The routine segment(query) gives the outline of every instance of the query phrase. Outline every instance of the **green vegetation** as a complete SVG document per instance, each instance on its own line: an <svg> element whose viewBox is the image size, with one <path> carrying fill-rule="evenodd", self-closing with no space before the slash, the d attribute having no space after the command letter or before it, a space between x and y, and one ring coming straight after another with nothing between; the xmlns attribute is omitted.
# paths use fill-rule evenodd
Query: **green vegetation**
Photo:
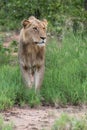
<svg viewBox="0 0 87 130"><path fill-rule="evenodd" d="M87 32L87 12L85 8L85 4L84 0L32 0L34 1L30 0L4 0L0 2L1 3L0 6L1 10L0 11L0 29L5 31L8 30L15 30L13 29L19 30L21 21L26 18L27 18L32 15L36 16L38 18L45 18L47 19L49 23L49 27L48 30L52 32L57 32L54 34L61 35L62 33L64 28L70 29L69 28L72 26L74 34L76 32L83 33Z"/></svg>
<svg viewBox="0 0 87 130"><path fill-rule="evenodd" d="M2 116L0 116L0 130L13 130L13 124L12 123L8 124L4 123L4 118L3 120Z"/></svg>
<svg viewBox="0 0 87 130"><path fill-rule="evenodd" d="M49 43L47 47L46 64L46 70L44 82L42 89L42 94L44 97L46 101L51 102L56 104L60 103L58 104L65 103L63 104L69 103L74 104L83 103L87 102L87 66L86 68L87 62L87 57L86 59L87 54L87 50L86 46L87 42L87 39L83 40L82 39L80 36L76 36L76 37L72 34L73 35L69 34L64 38L63 43L61 48L58 47L58 42L54 40Z"/></svg>
<svg viewBox="0 0 87 130"><path fill-rule="evenodd" d="M52 129L50 130L87 130L87 117L83 117L83 119L73 118L75 117L70 117L66 114L62 114L60 118L57 120L55 122Z"/></svg>
<svg viewBox="0 0 87 130"><path fill-rule="evenodd" d="M1 67L0 70L0 89L3 91L0 91L0 108L1 110L5 109L9 107L12 107L15 103L23 106L25 103L29 103L30 106L33 107L33 105L37 105L41 102L38 100L40 100L38 96L34 93L34 90L29 91L23 84L21 77L20 70L19 72L19 67L17 66L13 66L5 65Z"/></svg>
<svg viewBox="0 0 87 130"><path fill-rule="evenodd" d="M48 32L50 32L50 36L54 35L58 37L56 38L50 39L48 45L47 43L46 60L46 68L44 80L42 88L40 92L40 94L35 94L34 89L30 90L25 87L22 81L22 80L18 63L17 57L11 55L13 51L14 52L17 52L17 42L15 41L12 42L10 47L8 48L3 48L4 37L2 32L0 35L0 91L0 110L6 109L6 108L11 107L15 104L18 104L22 106L26 104L26 103L30 105L31 107L36 106L42 103L42 101L48 104L61 105L67 104L67 103L76 105L81 103L87 103L87 47L87 37L86 39L87 31L87 12L85 4L86 0L51 0L16 0L18 1L10 0L2 0L0 5L1 9L0 14L0 31L19 30L20 30L20 25L21 21L25 18L27 18L32 15L36 16L38 18L46 18L48 21ZM62 45L59 45L59 41L61 41L62 39Z"/></svg>
<svg viewBox="0 0 87 130"><path fill-rule="evenodd" d="M26 104L28 104L32 107L40 105L42 101L41 100L43 99L45 103L50 104L58 105L62 105L67 104L67 103L76 105L78 104L87 103L87 54L87 38L82 39L82 37L80 36L76 36L76 37L71 33L67 34L65 38L63 40L63 44L62 42L61 47L59 47L59 43L56 38L50 39L47 45L46 56L46 65L44 81L41 89L40 94L35 94L34 89L30 90L25 87L22 80L19 67L18 68L18 63L12 64L12 56L10 61L6 54L5 55L7 63L0 61L0 110L2 110L11 107L15 104L18 104L22 106ZM17 57L13 58L13 62L15 58L16 62L17 61ZM4 58L2 54L2 59Z"/></svg>

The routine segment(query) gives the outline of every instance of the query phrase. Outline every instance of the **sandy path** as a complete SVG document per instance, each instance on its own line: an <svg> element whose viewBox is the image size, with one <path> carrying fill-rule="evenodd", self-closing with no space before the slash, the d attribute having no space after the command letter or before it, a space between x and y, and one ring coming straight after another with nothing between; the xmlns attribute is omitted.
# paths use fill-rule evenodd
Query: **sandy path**
<svg viewBox="0 0 87 130"><path fill-rule="evenodd" d="M2 114L4 118L5 122L13 122L14 126L14 130L44 130L42 129L46 130L50 130L55 120L59 118L62 113L67 113L71 116L74 116L78 118L81 118L86 115L87 111L87 107L86 106L82 107L74 107L70 106L66 108L57 108L59 109L48 107L35 108L33 109L27 107L23 108L21 108L15 107L10 110L7 111L2 113Z"/></svg>

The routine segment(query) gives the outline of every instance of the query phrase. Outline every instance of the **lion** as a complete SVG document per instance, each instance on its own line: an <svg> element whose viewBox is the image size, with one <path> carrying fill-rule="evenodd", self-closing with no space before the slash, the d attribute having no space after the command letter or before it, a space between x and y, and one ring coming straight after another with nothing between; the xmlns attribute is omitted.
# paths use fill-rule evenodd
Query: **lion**
<svg viewBox="0 0 87 130"><path fill-rule="evenodd" d="M20 32L20 37L18 51L18 56L20 68L22 75L23 78L26 85L27 86L30 88L35 87L35 91L39 90L42 84L44 75L45 65L45 55L46 41L47 37L46 33L47 27L47 21L46 19L42 20L42 21L38 19L33 16L32 16L30 17L28 18L30 19L24 19L22 23L23 27Z"/></svg>

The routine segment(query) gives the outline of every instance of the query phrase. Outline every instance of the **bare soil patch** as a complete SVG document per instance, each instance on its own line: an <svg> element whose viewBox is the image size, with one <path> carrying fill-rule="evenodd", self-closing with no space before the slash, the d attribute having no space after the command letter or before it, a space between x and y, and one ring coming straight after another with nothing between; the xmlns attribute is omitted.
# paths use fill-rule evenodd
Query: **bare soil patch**
<svg viewBox="0 0 87 130"><path fill-rule="evenodd" d="M82 118L86 115L87 111L87 106L80 106L82 107L78 106L79 107L71 106L67 106L67 108L58 108L46 107L34 108L32 109L28 107L22 108L15 107L10 110L8 110L2 113L2 114L4 118L4 120L6 123L13 122L14 126L14 130L44 130L42 129L47 130L51 130L52 125L54 124L55 120L59 118L62 113L66 113L70 116L73 116L77 118Z"/></svg>
<svg viewBox="0 0 87 130"><path fill-rule="evenodd" d="M9 47L9 46L12 41L16 41L19 42L19 33L13 32L0 32L1 37L2 35L3 43L4 48L5 47Z"/></svg>

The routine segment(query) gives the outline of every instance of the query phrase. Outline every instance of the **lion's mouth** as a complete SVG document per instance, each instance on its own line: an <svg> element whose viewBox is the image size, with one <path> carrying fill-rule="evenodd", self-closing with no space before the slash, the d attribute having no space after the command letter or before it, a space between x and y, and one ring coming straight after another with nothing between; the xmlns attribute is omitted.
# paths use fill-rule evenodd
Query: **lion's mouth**
<svg viewBox="0 0 87 130"><path fill-rule="evenodd" d="M41 45L45 45L46 41L46 39L43 40L39 41L41 42L34 42L39 45L40 44Z"/></svg>
<svg viewBox="0 0 87 130"><path fill-rule="evenodd" d="M45 46L45 42L35 42L36 45L40 47Z"/></svg>

